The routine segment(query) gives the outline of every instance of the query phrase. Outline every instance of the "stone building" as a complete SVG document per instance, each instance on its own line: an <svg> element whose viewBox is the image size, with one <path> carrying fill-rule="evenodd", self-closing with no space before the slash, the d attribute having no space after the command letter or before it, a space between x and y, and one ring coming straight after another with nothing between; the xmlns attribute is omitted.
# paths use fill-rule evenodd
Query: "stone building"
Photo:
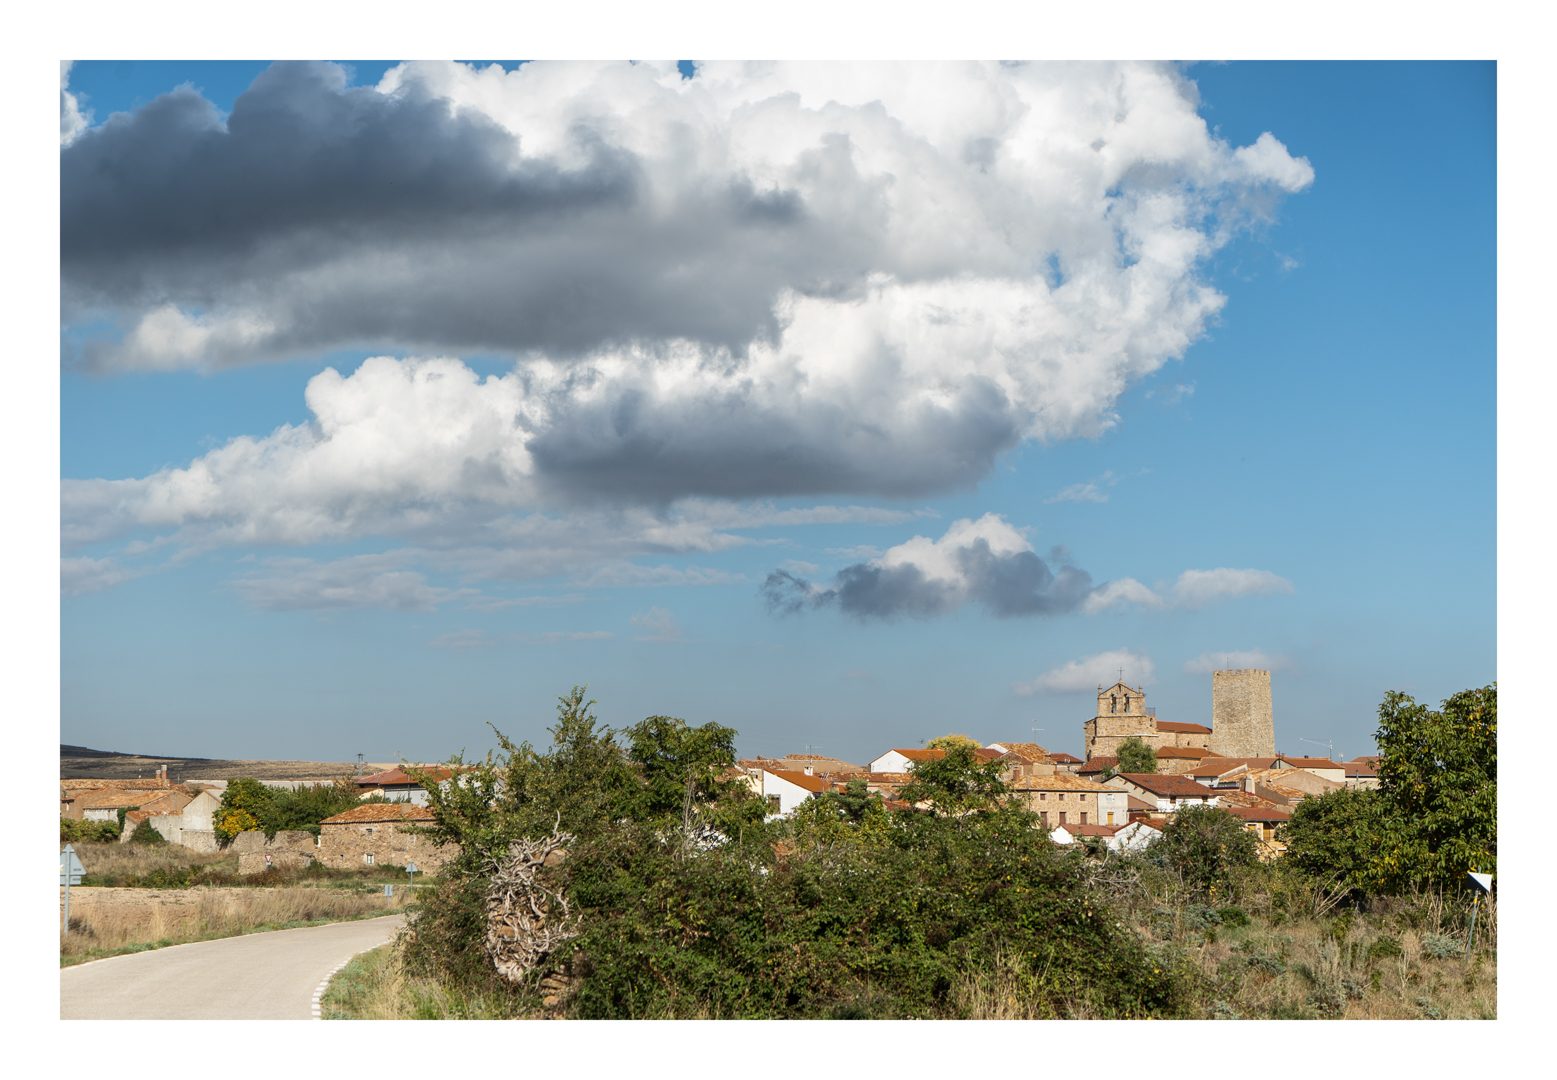
<svg viewBox="0 0 1557 1080"><path fill-rule="evenodd" d="M455 845L436 846L431 837L408 831L413 827L433 825L434 817L430 810L417 805L396 803L368 803L326 819L321 823L318 856L327 867L348 868L388 864L401 867L414 860L419 870L434 871L460 853Z"/></svg>
<svg viewBox="0 0 1557 1080"><path fill-rule="evenodd" d="M1144 690L1140 687L1131 687L1121 680L1112 686L1098 689L1096 716L1084 723L1084 745L1087 759L1116 755L1119 744L1129 737L1139 738L1148 745L1155 747L1159 745L1160 736L1155 715L1146 708Z"/></svg>
<svg viewBox="0 0 1557 1080"><path fill-rule="evenodd" d="M1056 773L1051 775L1019 778L1011 788L1025 799L1026 808L1038 814L1044 828L1051 829L1061 825L1124 825L1128 819L1128 803L1124 793L1072 774Z"/></svg>
<svg viewBox="0 0 1557 1080"><path fill-rule="evenodd" d="M1230 757L1265 757L1275 755L1270 671L1257 669L1235 669L1213 671L1212 731L1209 746L1215 754Z"/></svg>

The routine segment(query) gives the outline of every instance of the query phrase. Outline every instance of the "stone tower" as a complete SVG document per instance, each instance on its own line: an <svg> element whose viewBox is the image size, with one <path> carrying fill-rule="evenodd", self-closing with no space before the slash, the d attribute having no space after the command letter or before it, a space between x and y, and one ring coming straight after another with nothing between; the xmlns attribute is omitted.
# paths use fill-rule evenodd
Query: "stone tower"
<svg viewBox="0 0 1557 1080"><path fill-rule="evenodd" d="M1148 713L1144 704L1144 690L1140 687L1130 687L1121 680L1109 688L1098 687L1097 715L1084 723L1084 744L1087 757L1115 756L1119 743L1131 736L1141 738L1147 745L1156 746L1158 741L1156 716Z"/></svg>
<svg viewBox="0 0 1557 1080"><path fill-rule="evenodd" d="M1270 671L1256 669L1214 670L1213 677L1212 729L1209 746L1214 753L1230 757L1270 757L1275 756Z"/></svg>

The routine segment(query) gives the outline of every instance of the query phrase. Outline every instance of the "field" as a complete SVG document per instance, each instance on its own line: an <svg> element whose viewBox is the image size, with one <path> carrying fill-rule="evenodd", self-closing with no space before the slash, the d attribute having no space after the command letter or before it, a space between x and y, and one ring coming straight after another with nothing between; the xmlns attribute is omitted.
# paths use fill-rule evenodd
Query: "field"
<svg viewBox="0 0 1557 1080"><path fill-rule="evenodd" d="M115 780L148 779L154 777L162 766L167 765L169 782L178 783L186 780L252 778L263 780L313 780L328 782L342 776L356 775L357 763L211 759L129 754L93 750L89 748L61 745L60 779L100 779ZM366 773L385 767L381 762L363 766Z"/></svg>

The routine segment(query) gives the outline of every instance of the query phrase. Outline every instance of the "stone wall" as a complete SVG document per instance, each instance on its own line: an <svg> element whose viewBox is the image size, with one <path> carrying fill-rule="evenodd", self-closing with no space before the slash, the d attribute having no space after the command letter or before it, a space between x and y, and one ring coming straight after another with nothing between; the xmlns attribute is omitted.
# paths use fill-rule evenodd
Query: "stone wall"
<svg viewBox="0 0 1557 1080"><path fill-rule="evenodd" d="M404 826L391 822L347 822L322 825L319 855L325 866L336 868L359 868L364 866L385 864L403 866L413 860L419 870L434 871L458 855L458 848L452 845L437 847L431 837L407 832Z"/></svg>
<svg viewBox="0 0 1557 1080"><path fill-rule="evenodd" d="M279 831L268 841L263 831L250 830L239 833L229 844L229 850L239 854L238 874L249 874L262 872L269 866L298 869L304 868L318 857L318 842L312 834L303 830Z"/></svg>
<svg viewBox="0 0 1557 1080"><path fill-rule="evenodd" d="M1213 709L1210 748L1223 757L1269 757L1275 755L1270 671L1256 669L1217 670L1213 674Z"/></svg>

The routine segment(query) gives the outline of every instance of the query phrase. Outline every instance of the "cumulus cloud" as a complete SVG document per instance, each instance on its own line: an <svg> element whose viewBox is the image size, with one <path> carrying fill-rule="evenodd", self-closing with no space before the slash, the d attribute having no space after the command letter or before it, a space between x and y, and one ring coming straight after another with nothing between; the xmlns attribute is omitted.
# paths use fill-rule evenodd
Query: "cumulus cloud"
<svg viewBox="0 0 1557 1080"><path fill-rule="evenodd" d="M186 466L135 479L66 481L62 527L68 547L151 529L186 545L297 544L387 536L462 550L481 573L531 578L742 543L714 508L790 496L916 497L975 485L1019 441L1094 436L1112 427L1118 394L1187 349L1225 302L1203 277L1205 261L1239 223L1312 182L1312 169L1268 134L1240 149L1215 137L1197 113L1194 89L1171 65L704 64L687 80L672 65L535 63L510 71L445 63L401 64L376 87L352 87L337 65L283 62L266 70L225 116L189 86L76 133L61 149L61 301L75 362L100 371L215 368L354 347L391 349L347 374L327 369L308 384L309 423L232 441ZM970 545L950 593L883 562L851 567L848 610L937 610L973 598L1009 615L1071 603L1077 572L1054 573L1033 553ZM511 372L482 378L452 355L474 351L515 357ZM809 510L815 522L904 514L853 506ZM774 524L803 524L804 510L770 511Z"/></svg>
<svg viewBox="0 0 1557 1080"><path fill-rule="evenodd" d="M1164 606L1163 597L1133 578L1122 578L1105 584L1092 591L1083 602L1083 611L1088 614L1097 614L1107 610L1135 605L1146 608L1160 608Z"/></svg>
<svg viewBox="0 0 1557 1080"><path fill-rule="evenodd" d="M1170 595L1175 606L1197 609L1222 598L1294 592L1294 585L1289 581L1267 570L1219 568L1212 570L1185 570L1171 588Z"/></svg>
<svg viewBox="0 0 1557 1080"><path fill-rule="evenodd" d="M1127 648L1092 655L1057 666L1030 681L1013 684L1013 691L1020 696L1081 693L1095 690L1098 685L1110 685L1119 679L1121 668L1126 682L1139 685L1151 683L1154 673L1154 663L1148 656L1133 654Z"/></svg>
<svg viewBox="0 0 1557 1080"><path fill-rule="evenodd" d="M90 126L93 116L92 109L82 109L78 95L69 91L69 77L74 61L61 61L60 88L60 143L62 147L67 146Z"/></svg>
<svg viewBox="0 0 1557 1080"><path fill-rule="evenodd" d="M393 611L433 611L443 602L470 594L476 590L453 590L429 585L422 573L404 569L405 552L355 556L323 563L304 558L272 558L262 561L270 573L256 573L228 582L250 605L266 610L316 610L378 608Z"/></svg>
<svg viewBox="0 0 1557 1080"><path fill-rule="evenodd" d="M860 618L927 617L948 612L971 602L979 604L998 617L1062 613L1079 607L1091 589L1091 578L1085 571L1063 564L1056 570L1036 554L1023 534L998 515L988 513L978 520L963 519L953 523L938 541L918 536L885 552L880 558L848 566L837 573L831 586L825 589L785 569L772 571L761 589L771 611L792 614L806 607L835 606Z"/></svg>
<svg viewBox="0 0 1557 1080"><path fill-rule="evenodd" d="M684 631L677 623L672 613L662 607L654 606L646 613L641 611L631 617L630 622L636 634L633 640L642 641L667 642L683 640Z"/></svg>
<svg viewBox="0 0 1557 1080"><path fill-rule="evenodd" d="M1283 655L1272 655L1259 650L1248 651L1210 652L1203 653L1185 663L1182 670L1190 674L1210 674L1217 670L1241 669L1250 668L1277 671L1292 667L1291 657Z"/></svg>

